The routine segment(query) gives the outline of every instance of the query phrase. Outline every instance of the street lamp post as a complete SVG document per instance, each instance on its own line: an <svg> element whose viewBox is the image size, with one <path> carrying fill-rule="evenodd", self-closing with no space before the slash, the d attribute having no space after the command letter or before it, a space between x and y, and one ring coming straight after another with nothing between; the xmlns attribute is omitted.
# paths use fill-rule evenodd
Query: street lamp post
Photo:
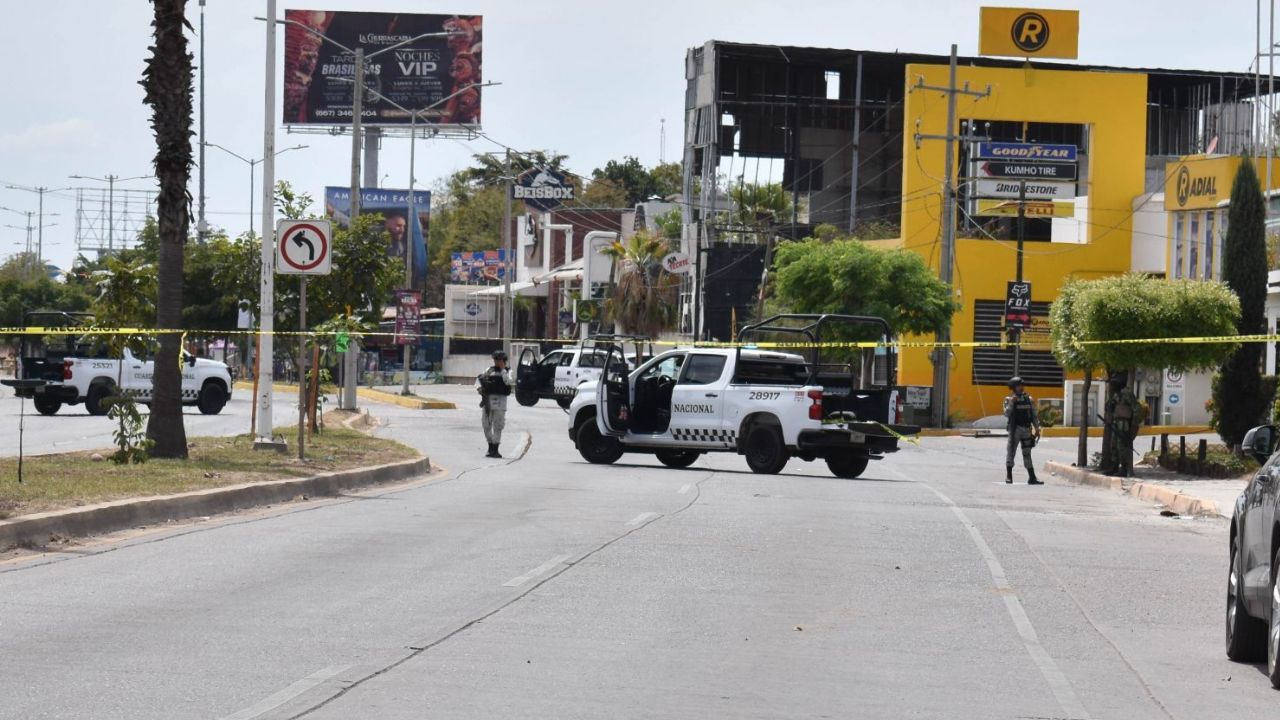
<svg viewBox="0 0 1280 720"><path fill-rule="evenodd" d="M108 253L114 253L114 185L118 182L124 182L155 177L151 175L146 175L124 178L110 174L103 178L90 176L74 175L68 176L73 179L93 180L99 182L104 182L108 184Z"/></svg>
<svg viewBox="0 0 1280 720"><path fill-rule="evenodd" d="M69 187L51 189L44 187L27 187L15 185L7 185L6 189L19 190L34 193L38 195L38 228L37 243L39 258L43 260L42 250L43 246L43 236L44 220L45 214L43 209L44 195L51 192L60 192L73 189Z"/></svg>
<svg viewBox="0 0 1280 720"><path fill-rule="evenodd" d="M492 86L502 84L495 82L488 83L471 83L419 110L410 110L373 89L367 91L408 115L410 119L410 156L408 206L409 223L418 223L415 204L416 158L416 121L418 116L435 108L460 94L475 88ZM412 346L406 342L403 346L403 373L401 395L409 395L409 374L412 352ZM404 251L405 281L406 288L412 287L412 249L411 242L406 242ZM421 225L408 225L410 229ZM353 170L353 182L356 177ZM409 240L412 241L412 231Z"/></svg>
<svg viewBox="0 0 1280 720"><path fill-rule="evenodd" d="M44 215L41 210L38 220L34 220L37 224L33 226L33 216L37 215L35 211L22 211L0 205L0 209L20 215L25 218L25 225L21 226L6 224L4 227L26 231L26 237L25 252L29 262L32 251L32 237L33 231L37 231L39 237L33 270L37 270L43 267L42 242L42 235L43 227L55 227L57 223L44 223ZM58 216L58 213L51 213L50 216Z"/></svg>
<svg viewBox="0 0 1280 720"><path fill-rule="evenodd" d="M249 215L249 231L252 237L254 230L253 220L254 210L255 181L254 174L256 165L263 162L264 158L253 159L247 158L221 145L206 142L205 145L219 149L249 165L250 171L250 179L249 186L250 192ZM276 151L273 155L278 156L289 151L308 148L310 146L302 144Z"/></svg>

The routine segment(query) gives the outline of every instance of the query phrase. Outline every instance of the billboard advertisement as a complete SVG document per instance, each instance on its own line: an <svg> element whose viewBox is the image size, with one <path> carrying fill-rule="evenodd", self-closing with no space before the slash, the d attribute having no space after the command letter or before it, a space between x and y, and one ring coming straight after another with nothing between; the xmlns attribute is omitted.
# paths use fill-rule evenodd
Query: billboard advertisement
<svg viewBox="0 0 1280 720"><path fill-rule="evenodd" d="M285 10L284 125L349 125L352 118L354 55L321 38L317 32L350 49L363 48L366 56L427 33L451 33L445 36L423 38L366 60L365 86L413 112L439 104L418 116L418 123L450 125L478 125L480 121L480 88L469 88L453 97L449 95L481 81L482 16L472 16L342 11ZM367 91L362 101L362 122L372 125L409 125L409 115Z"/></svg>
<svg viewBox="0 0 1280 720"><path fill-rule="evenodd" d="M505 280L506 250L500 250L455 252L451 254L450 281L455 284L484 284L494 282L501 282Z"/></svg>
<svg viewBox="0 0 1280 720"><path fill-rule="evenodd" d="M428 235L431 192L427 191L414 191L414 211L417 216L417 222L409 222L409 190L363 188L361 192L360 207L361 214L382 214L388 237L387 254L399 258L404 258L406 243L411 250L413 288L421 288L425 285L427 261L426 239ZM325 212L334 222L343 227L348 227L350 214L350 187L325 187Z"/></svg>

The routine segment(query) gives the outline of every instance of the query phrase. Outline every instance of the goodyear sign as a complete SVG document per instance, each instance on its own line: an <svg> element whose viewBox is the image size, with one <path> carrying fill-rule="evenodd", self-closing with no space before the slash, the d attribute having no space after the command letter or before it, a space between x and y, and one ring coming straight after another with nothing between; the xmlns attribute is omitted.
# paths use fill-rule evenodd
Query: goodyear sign
<svg viewBox="0 0 1280 720"><path fill-rule="evenodd" d="M979 160L1039 161L1052 162L1077 162L1077 147L1069 144L1024 143L1010 142L979 142L975 150L974 159Z"/></svg>
<svg viewBox="0 0 1280 720"><path fill-rule="evenodd" d="M1074 59L1078 57L1079 12L1074 10L1059 10L995 7L981 7L980 12L979 55L1037 58L1051 58Z"/></svg>

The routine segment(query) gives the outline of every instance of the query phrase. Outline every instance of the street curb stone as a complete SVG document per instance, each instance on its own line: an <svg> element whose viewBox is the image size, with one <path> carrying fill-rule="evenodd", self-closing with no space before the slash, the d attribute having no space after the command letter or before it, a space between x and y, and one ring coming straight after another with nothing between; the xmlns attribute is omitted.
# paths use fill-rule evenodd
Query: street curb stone
<svg viewBox="0 0 1280 720"><path fill-rule="evenodd" d="M1159 484L1144 482L1130 482L1126 483L1124 479L1107 476L1074 466L1048 460L1045 465L1045 471L1073 483L1115 490L1135 497L1141 500L1158 503L1181 515L1210 516L1223 517L1221 510L1215 502L1183 493L1176 490Z"/></svg>
<svg viewBox="0 0 1280 720"><path fill-rule="evenodd" d="M55 537L79 537L109 533L136 527L207 516L290 501L303 496L310 497L335 496L348 489L397 481L431 472L430 458L423 458L352 470L323 473L314 476L236 485L162 496L127 499L94 505L27 515L0 521L0 550L27 545L40 545Z"/></svg>
<svg viewBox="0 0 1280 720"><path fill-rule="evenodd" d="M457 409L456 404L450 401L414 396L405 396L369 388L357 387L357 395L366 399L413 409L423 410L430 409ZM298 392L298 386L294 384L275 382L272 387L276 392L294 393ZM234 389L252 391L253 383L245 381L237 381Z"/></svg>

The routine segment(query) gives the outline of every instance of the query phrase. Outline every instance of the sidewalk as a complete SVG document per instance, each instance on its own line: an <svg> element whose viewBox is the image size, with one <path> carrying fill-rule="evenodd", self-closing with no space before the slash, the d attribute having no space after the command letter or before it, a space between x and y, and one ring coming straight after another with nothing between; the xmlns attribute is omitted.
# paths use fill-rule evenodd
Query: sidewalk
<svg viewBox="0 0 1280 720"><path fill-rule="evenodd" d="M1152 466L1135 466L1133 478L1111 477L1062 462L1050 461L1045 463L1045 473L1072 483L1111 489L1160 505L1177 514L1231 518L1236 500L1248 483L1248 477L1233 479L1212 479L1183 475Z"/></svg>

